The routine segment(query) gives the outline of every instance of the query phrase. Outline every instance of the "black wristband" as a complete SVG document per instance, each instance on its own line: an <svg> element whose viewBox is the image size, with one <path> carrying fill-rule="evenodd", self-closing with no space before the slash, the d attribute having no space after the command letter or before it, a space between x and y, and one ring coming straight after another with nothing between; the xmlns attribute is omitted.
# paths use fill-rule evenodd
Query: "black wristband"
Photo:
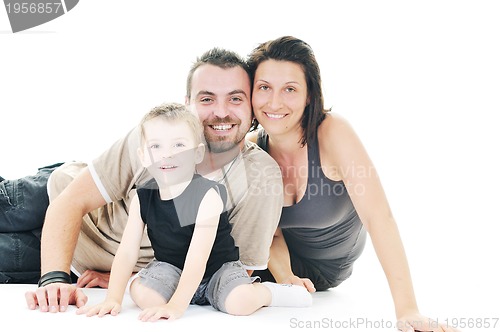
<svg viewBox="0 0 500 332"><path fill-rule="evenodd" d="M72 282L71 276L67 273L63 271L52 271L47 273L42 276L41 277L38 283L38 287L42 287L52 283L56 283L57 282L71 284Z"/></svg>

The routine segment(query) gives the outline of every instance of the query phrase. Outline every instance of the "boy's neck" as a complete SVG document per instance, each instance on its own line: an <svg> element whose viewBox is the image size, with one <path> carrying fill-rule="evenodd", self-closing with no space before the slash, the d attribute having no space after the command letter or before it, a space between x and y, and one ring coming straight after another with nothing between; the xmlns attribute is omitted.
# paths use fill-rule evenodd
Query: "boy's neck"
<svg viewBox="0 0 500 332"><path fill-rule="evenodd" d="M190 184L191 180L186 181L178 183L159 188L159 192L161 200L170 200L175 198L182 194L189 184Z"/></svg>

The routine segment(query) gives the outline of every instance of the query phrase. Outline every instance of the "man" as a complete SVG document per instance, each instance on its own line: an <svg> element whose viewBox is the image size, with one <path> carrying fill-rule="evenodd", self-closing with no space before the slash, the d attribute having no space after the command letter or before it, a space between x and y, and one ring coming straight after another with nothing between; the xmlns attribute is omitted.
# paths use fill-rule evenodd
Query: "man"
<svg viewBox="0 0 500 332"><path fill-rule="evenodd" d="M29 308L34 309L39 305L41 311L65 311L69 304L83 305L88 299L80 289L71 284L70 269L77 275L82 273L76 286L96 286L107 287L109 271L126 222L130 199L135 195L135 188L148 178L138 159L136 151L140 143L139 133L136 127L124 138L118 141L88 166L81 163L67 163L57 169L49 179L49 197L51 202L46 215L41 244L41 278L36 292L26 292L26 300ZM224 183L228 192L227 208L234 238L240 253L240 259L250 273L256 269L266 269L269 249L282 207L282 183L280 171L273 159L255 145L246 141L245 136L252 124L251 97L251 82L245 61L231 51L212 49L201 56L190 70L187 81L186 105L193 111L197 113L203 125L208 148L204 161L197 168L197 172L208 178ZM145 265L152 257L151 246L145 234L135 272Z"/></svg>

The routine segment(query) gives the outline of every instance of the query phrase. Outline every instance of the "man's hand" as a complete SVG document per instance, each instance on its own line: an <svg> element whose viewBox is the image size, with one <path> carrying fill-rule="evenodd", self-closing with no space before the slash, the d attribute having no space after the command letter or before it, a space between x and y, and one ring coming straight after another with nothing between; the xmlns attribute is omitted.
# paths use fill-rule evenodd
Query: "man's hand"
<svg viewBox="0 0 500 332"><path fill-rule="evenodd" d="M110 272L100 272L91 270L87 270L78 278L76 286L82 288L94 288L92 287L108 288L110 276Z"/></svg>
<svg viewBox="0 0 500 332"><path fill-rule="evenodd" d="M37 288L36 291L29 291L25 293L25 297L29 310L35 310L38 304L41 312L63 312L67 310L68 305L76 305L78 308L86 304L88 297L84 294L82 290L71 284L59 283L53 283L46 286Z"/></svg>

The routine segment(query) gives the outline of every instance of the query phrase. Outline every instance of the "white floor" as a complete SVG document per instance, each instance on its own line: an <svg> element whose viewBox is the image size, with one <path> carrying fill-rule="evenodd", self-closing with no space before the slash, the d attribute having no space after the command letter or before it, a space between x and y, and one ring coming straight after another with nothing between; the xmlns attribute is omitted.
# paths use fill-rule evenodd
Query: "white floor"
<svg viewBox="0 0 500 332"><path fill-rule="evenodd" d="M18 331L43 331L82 330L91 331L95 328L99 331L125 329L129 330L142 329L146 324L148 331L164 331L172 326L176 329L206 328L210 330L224 331L253 330L272 330L276 331L293 330L378 331L395 331L395 319L392 302L384 277L369 242L366 250L358 262L352 277L338 288L328 291L313 294L314 302L312 308L263 308L249 317L236 317L218 312L209 306L191 306L181 319L174 321L163 320L155 323L143 323L137 320L139 310L126 295L123 311L117 317L107 316L101 318L93 317L89 318L75 314L75 308L71 307L67 312L54 314L28 310L24 298L24 291L35 289L35 285L0 285L0 313L4 326L15 326ZM430 266L430 270L424 270L426 264L418 259L413 276L422 313L440 321L456 326L461 324L461 331L496 331L500 330L498 291L497 278L492 275L477 275L474 282L471 272L451 271L444 261L440 269ZM102 289L88 289L89 303L95 303L103 299L106 291ZM492 325L496 324L496 329L483 327L488 323Z"/></svg>

